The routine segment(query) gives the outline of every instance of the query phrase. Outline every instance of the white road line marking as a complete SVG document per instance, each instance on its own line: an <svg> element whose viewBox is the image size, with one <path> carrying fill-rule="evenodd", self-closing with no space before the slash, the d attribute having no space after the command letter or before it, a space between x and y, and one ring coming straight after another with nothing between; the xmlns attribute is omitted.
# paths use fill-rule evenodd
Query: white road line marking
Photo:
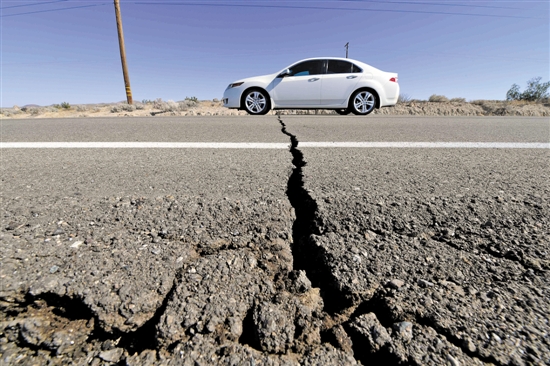
<svg viewBox="0 0 550 366"><path fill-rule="evenodd" d="M187 148L226 149L288 149L291 143L260 143L256 142L244 143L214 142L5 142L1 142L0 149L31 148L47 149L56 148L137 148L161 148L178 149Z"/></svg>
<svg viewBox="0 0 550 366"><path fill-rule="evenodd" d="M290 143L271 143L249 142L236 143L224 142L0 142L0 149L38 149L81 148L93 149L98 148L160 148L183 149L289 149ZM493 142L300 142L297 148L308 148L312 147L331 148L452 148L475 149L488 149L492 148L503 149L550 149L550 143Z"/></svg>
<svg viewBox="0 0 550 366"><path fill-rule="evenodd" d="M475 149L486 148L517 149L550 149L550 143L530 143L508 142L300 142L298 145L299 148L306 147L315 147L348 148L460 148Z"/></svg>

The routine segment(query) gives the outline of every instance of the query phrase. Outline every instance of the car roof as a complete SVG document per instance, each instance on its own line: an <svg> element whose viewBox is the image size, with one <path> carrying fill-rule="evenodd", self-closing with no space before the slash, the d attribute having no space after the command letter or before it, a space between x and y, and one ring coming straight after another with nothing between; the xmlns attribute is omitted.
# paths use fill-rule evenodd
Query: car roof
<svg viewBox="0 0 550 366"><path fill-rule="evenodd" d="M339 60L351 62L359 65L363 67L367 67L375 69L372 66L360 61L354 59L338 57L314 57L312 58L308 58L297 61L291 64L291 65L295 65L301 62L307 61L318 60Z"/></svg>

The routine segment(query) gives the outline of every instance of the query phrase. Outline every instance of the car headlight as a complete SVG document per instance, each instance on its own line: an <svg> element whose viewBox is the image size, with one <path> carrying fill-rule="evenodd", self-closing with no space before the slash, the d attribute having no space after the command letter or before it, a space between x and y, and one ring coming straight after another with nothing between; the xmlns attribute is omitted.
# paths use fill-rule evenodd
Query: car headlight
<svg viewBox="0 0 550 366"><path fill-rule="evenodd" d="M235 83L229 84L228 89L231 88L237 87L245 83L243 82L239 82Z"/></svg>

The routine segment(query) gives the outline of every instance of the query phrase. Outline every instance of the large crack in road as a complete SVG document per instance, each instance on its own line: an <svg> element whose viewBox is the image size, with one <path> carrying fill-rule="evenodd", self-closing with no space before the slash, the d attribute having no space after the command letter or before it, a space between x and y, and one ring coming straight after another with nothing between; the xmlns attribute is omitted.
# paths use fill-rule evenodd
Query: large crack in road
<svg viewBox="0 0 550 366"><path fill-rule="evenodd" d="M325 230L317 212L318 206L304 186L303 169L306 165L303 153L298 149L299 141L297 137L288 131L282 117L278 116L282 132L290 138L291 144L290 151L292 155L294 168L288 182L287 195L296 213L296 219L293 225L293 247L294 267L298 270L305 270L313 286L320 287L324 305L324 321L323 338L334 346L354 354L355 358L363 364L374 363L388 365L418 364L408 353L406 349L412 335L412 327L419 328L420 324L434 330L423 318L420 322L408 323L393 319L380 302L380 297L384 297L385 291L377 291L372 297L366 300L338 288L337 280L332 274L328 263L332 256L321 246L315 243L315 237L320 237ZM444 336L446 348L462 349L460 342L450 342L448 336ZM476 360L480 360L479 355L463 350ZM483 362L496 362L491 358L483 358ZM447 361L456 359L448 354ZM400 333L403 323L407 324L405 329ZM443 336L440 332L435 334Z"/></svg>

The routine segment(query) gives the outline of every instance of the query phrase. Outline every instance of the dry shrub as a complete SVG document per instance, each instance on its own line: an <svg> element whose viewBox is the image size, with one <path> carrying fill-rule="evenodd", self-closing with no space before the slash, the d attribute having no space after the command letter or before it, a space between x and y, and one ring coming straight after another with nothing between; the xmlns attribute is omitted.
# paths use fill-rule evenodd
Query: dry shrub
<svg viewBox="0 0 550 366"><path fill-rule="evenodd" d="M464 98L454 98L450 99L450 102L459 103L465 103L466 101L466 99Z"/></svg>
<svg viewBox="0 0 550 366"><path fill-rule="evenodd" d="M449 102L449 99L446 97L442 95L438 95L434 94L429 97L429 102Z"/></svg>
<svg viewBox="0 0 550 366"><path fill-rule="evenodd" d="M111 113L118 113L123 111L132 112L136 110L136 106L135 105L125 104L117 104L111 108Z"/></svg>
<svg viewBox="0 0 550 366"><path fill-rule="evenodd" d="M40 115L42 112L42 108L32 107L33 108L29 108L27 112L31 115L34 116Z"/></svg>
<svg viewBox="0 0 550 366"><path fill-rule="evenodd" d="M398 103L407 103L411 101L411 97L407 94L404 93L400 94L399 95L397 104Z"/></svg>

